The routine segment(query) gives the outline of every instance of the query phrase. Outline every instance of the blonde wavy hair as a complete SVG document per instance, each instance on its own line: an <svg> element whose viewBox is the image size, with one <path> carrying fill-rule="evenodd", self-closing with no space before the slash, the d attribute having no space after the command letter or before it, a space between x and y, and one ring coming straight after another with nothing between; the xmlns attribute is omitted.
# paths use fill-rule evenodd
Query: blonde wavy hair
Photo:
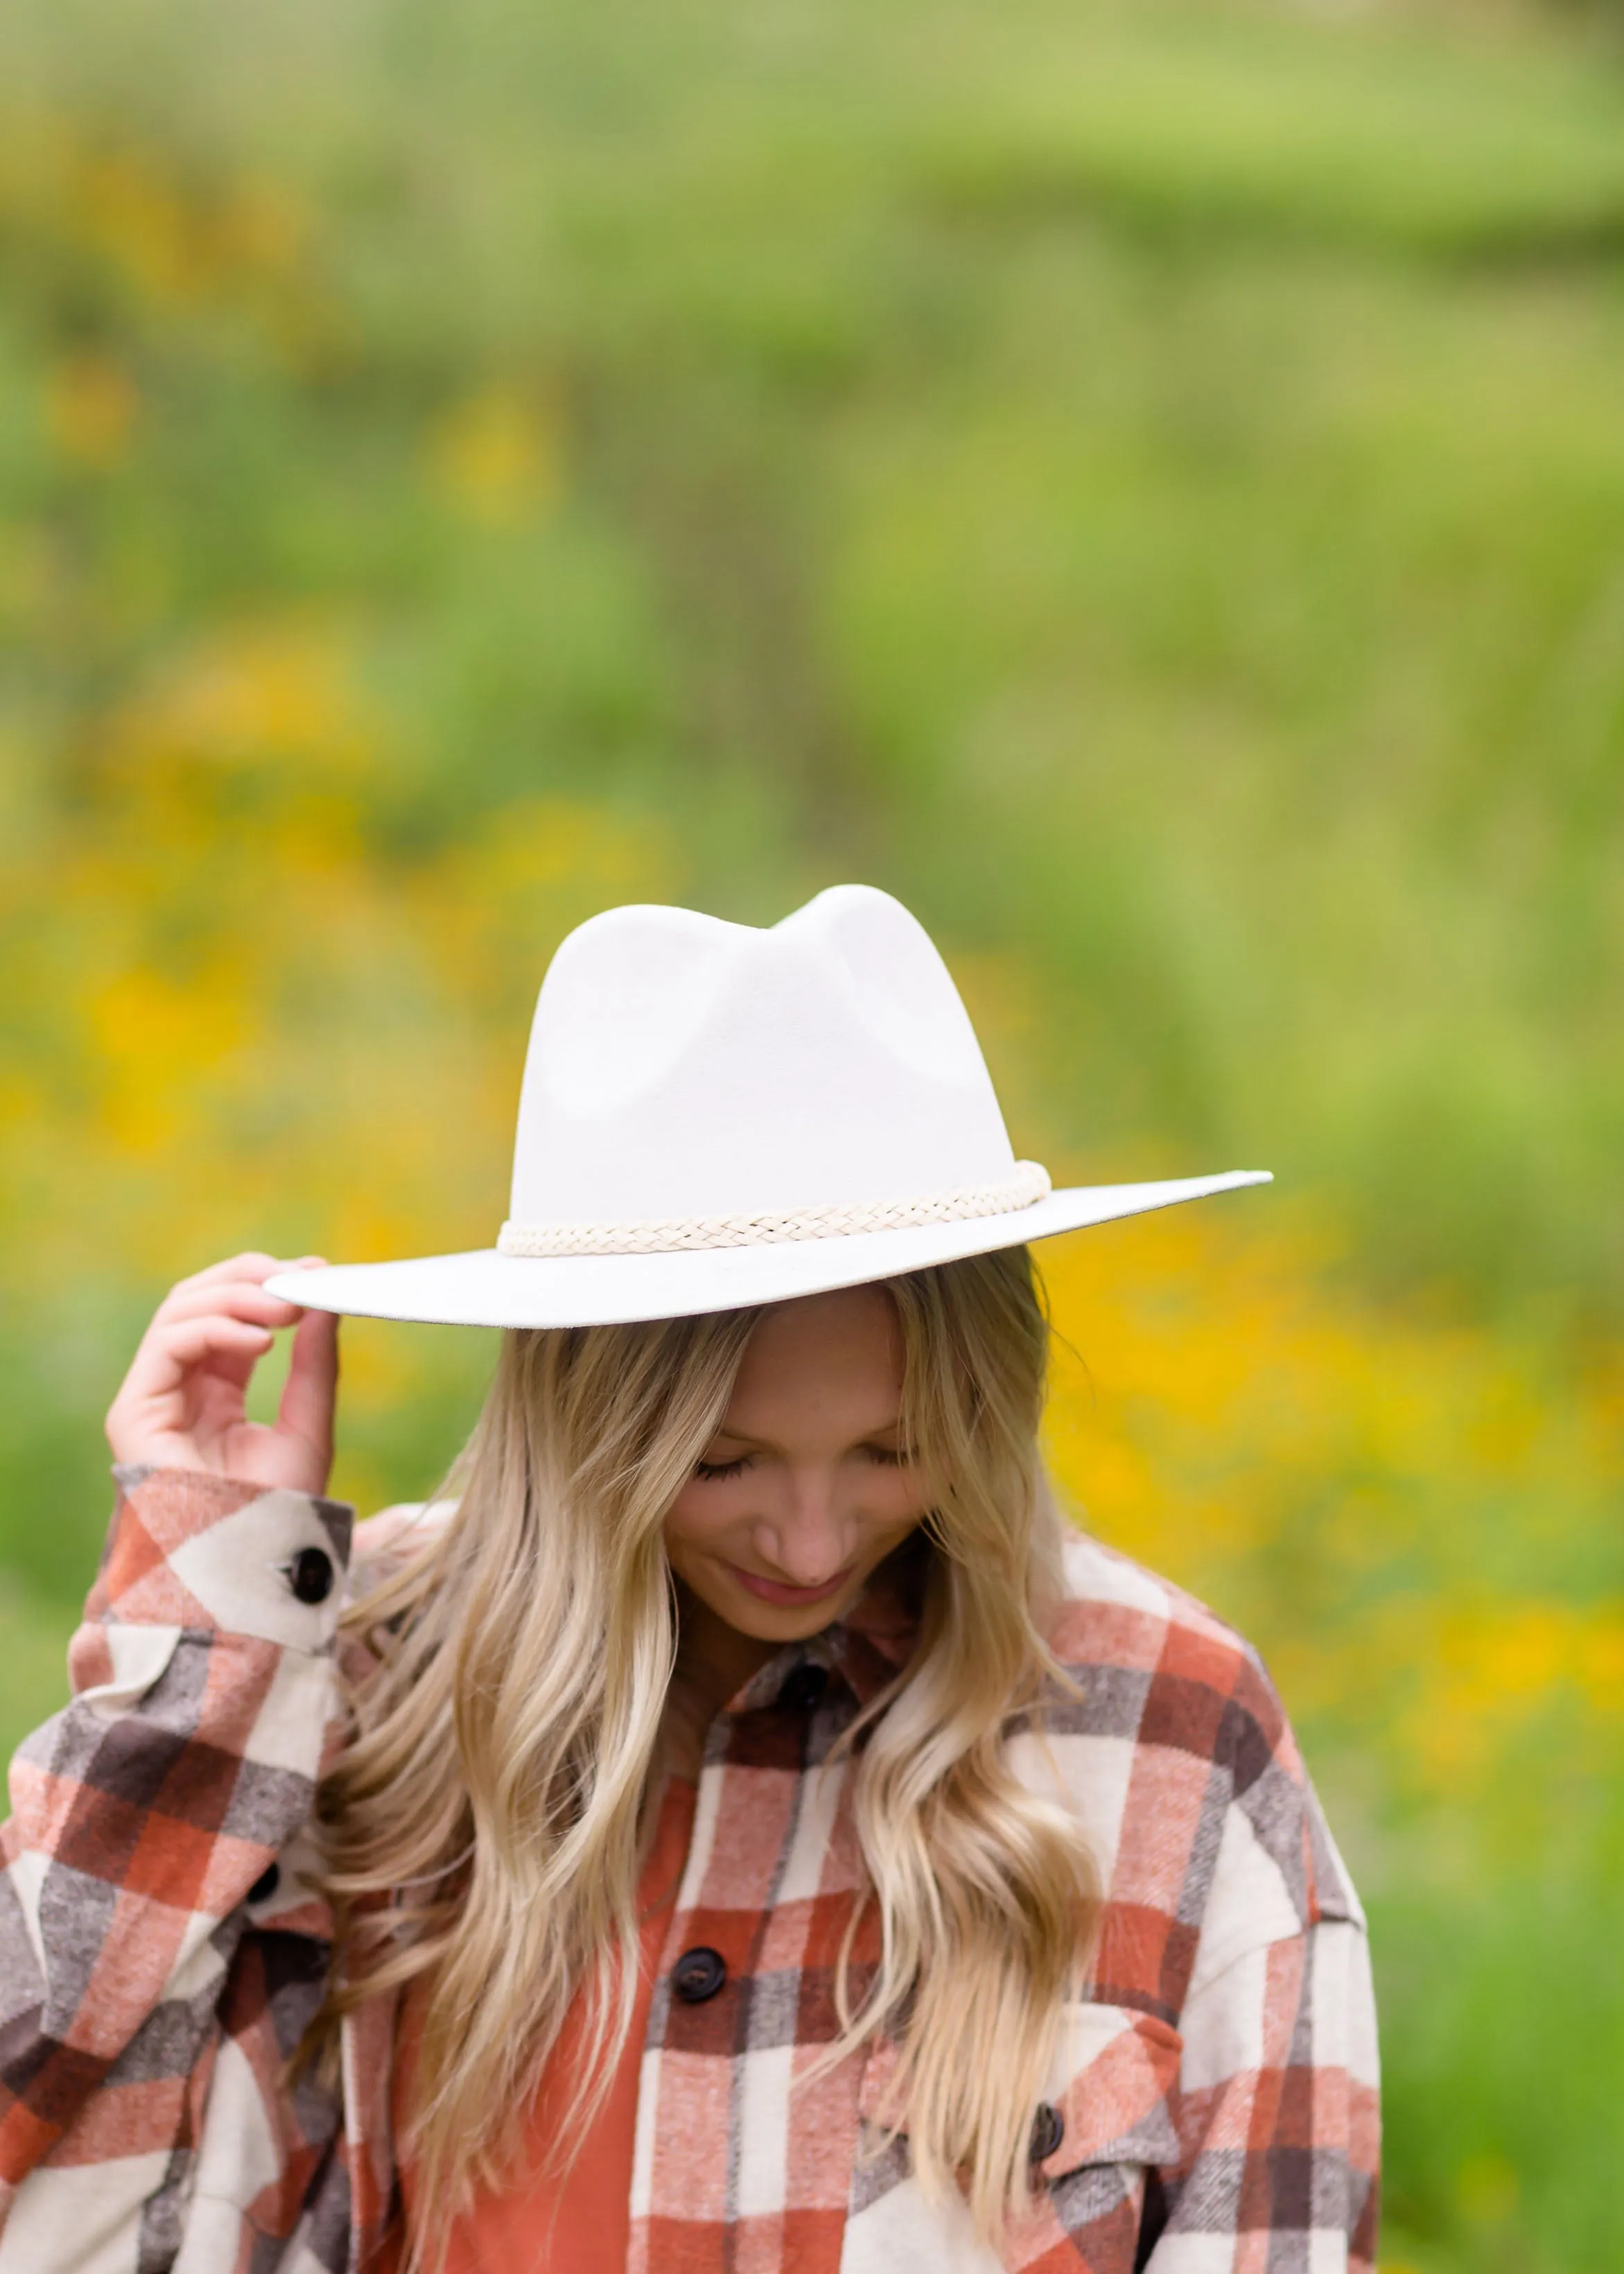
<svg viewBox="0 0 1624 2274"><path fill-rule="evenodd" d="M370 1646L370 1672L351 1689L351 1733L318 1796L339 1961L311 2043L328 2051L344 2010L427 1975L410 2144L436 2231L417 2240L427 2262L477 2178L498 2181L516 2142L516 2120L577 1992L587 2000L590 2079L561 2156L571 2154L598 2110L628 2028L639 1947L635 1895L664 1703L676 1654L677 1603L662 1540L666 1512L720 1423L756 1313L733 1312L664 1322L507 1332L489 1398L452 1479L459 1501L450 1522L348 1614L350 1630ZM1006 1749L1058 1671L1041 1637L1042 1609L1056 1588L1059 1531L1037 1451L1049 1331L1026 1249L1016 1247L889 1281L903 1333L903 1436L929 1479L917 1645L907 1666L842 1735L853 1818L879 1929L877 1969L859 2003L850 1998L851 1927L838 1969L837 2061L883 2031L901 2046L896 2101L918 2180L937 2200L959 2174L978 2233L992 2242L1028 2202L1030 2134L1064 2000L1075 1992L1096 1904L1093 1865L1079 1822L1021 1782Z"/></svg>

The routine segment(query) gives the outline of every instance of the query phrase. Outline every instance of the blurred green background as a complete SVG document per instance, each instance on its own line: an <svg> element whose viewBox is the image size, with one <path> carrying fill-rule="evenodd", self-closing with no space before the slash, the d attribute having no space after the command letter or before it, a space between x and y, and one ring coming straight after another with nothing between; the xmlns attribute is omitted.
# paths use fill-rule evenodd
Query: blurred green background
<svg viewBox="0 0 1624 2274"><path fill-rule="evenodd" d="M1047 1258L1063 1329L1053 1456L1092 1525L1205 1593L1267 1652L1369 1903L1382 2000L1388 2135L1387 2274L1598 2274L1622 2265L1624 1581L1620 1518L1624 749L1624 68L1606 10L959 0L11 0L0 32L0 1706L6 1744L51 1707L109 1502L100 1419L149 1307L173 1277L245 1245L354 1258L487 1243L500 1220L526 1022L546 956L568 925L615 900L667 897L755 922L853 875L898 891L942 940L985 1035L1019 1149L1083 1175L1272 1165L1274 1191L1056 1243ZM338 1489L368 1505L430 1489L478 1403L485 1337L351 1323Z"/></svg>

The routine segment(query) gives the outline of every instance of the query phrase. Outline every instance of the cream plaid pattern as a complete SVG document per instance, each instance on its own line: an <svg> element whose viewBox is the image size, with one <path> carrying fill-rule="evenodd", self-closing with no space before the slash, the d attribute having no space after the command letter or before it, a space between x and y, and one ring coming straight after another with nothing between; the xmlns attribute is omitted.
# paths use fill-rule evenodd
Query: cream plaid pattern
<svg viewBox="0 0 1624 2274"><path fill-rule="evenodd" d="M1058 2126L1028 2220L996 2260L977 2245L957 2204L927 2205L882 2126L896 2049L883 2043L807 2089L801 2076L834 2031L831 1969L858 1879L833 1738L906 1654L910 1636L860 1615L775 1660L715 1723L643 2056L632 2197L635 2274L996 2274L998 2266L1062 2274L1367 2274L1374 2261L1377 2128L1375 2032L1363 1921L1274 1696L1253 1654L1211 1614L1139 1568L1079 1537L1068 1549L1068 1596L1054 1641L1081 1688L1015 1741L1025 1773L1081 1813L1104 1872L1108 1901L1087 1995L1067 2010L1045 2096ZM0 2274L367 2274L398 2259L398 2201L387 2112L395 2014L375 2000L347 2030L340 2092L282 2088L282 2064L322 1992L330 1924L300 1874L304 1829L332 1721L332 1642L342 1590L302 1601L290 1576L315 1557L346 1563L351 1513L335 1503L174 1471L124 1472L103 1567L71 1653L73 1701L18 1752L0 1893ZM677 1960L699 1946L718 1954L721 1984L701 2003L672 1993Z"/></svg>

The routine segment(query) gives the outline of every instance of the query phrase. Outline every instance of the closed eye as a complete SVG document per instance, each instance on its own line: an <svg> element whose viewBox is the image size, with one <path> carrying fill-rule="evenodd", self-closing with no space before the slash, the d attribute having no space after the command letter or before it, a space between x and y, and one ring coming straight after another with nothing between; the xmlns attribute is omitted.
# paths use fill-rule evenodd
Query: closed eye
<svg viewBox="0 0 1624 2274"><path fill-rule="evenodd" d="M725 1463L700 1461L695 1464L694 1473L699 1480L714 1480L739 1476L748 1467L753 1456L744 1455Z"/></svg>

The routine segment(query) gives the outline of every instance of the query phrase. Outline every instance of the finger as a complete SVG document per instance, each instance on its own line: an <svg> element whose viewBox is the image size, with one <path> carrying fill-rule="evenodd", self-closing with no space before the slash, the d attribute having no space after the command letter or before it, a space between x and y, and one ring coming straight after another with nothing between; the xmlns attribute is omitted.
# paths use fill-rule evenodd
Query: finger
<svg viewBox="0 0 1624 2274"><path fill-rule="evenodd" d="M285 1262L261 1252L249 1251L212 1264L178 1281L171 1292L225 1279L252 1280L257 1284L275 1271L288 1267Z"/></svg>
<svg viewBox="0 0 1624 2274"><path fill-rule="evenodd" d="M278 1409L278 1426L327 1454L331 1450L335 1399L338 1371L338 1318L334 1314L312 1309L305 1312L293 1335L289 1369Z"/></svg>
<svg viewBox="0 0 1624 2274"><path fill-rule="evenodd" d="M258 1323L212 1314L196 1320L178 1321L161 1338L166 1353L185 1364L195 1364L211 1353L222 1352L267 1352L274 1344L274 1333Z"/></svg>
<svg viewBox="0 0 1624 2274"><path fill-rule="evenodd" d="M153 1362L150 1372L143 1366L139 1380L132 1372L130 1387L140 1396L163 1395L175 1388L186 1373L214 1355L252 1361L272 1348L274 1337L269 1329L254 1323L212 1314L199 1319L178 1321L151 1333L145 1355Z"/></svg>
<svg viewBox="0 0 1624 2274"><path fill-rule="evenodd" d="M212 1314L234 1317L278 1328L295 1325L304 1308L267 1292L256 1282L238 1281L188 1285L177 1289L160 1307L154 1322L165 1325Z"/></svg>

